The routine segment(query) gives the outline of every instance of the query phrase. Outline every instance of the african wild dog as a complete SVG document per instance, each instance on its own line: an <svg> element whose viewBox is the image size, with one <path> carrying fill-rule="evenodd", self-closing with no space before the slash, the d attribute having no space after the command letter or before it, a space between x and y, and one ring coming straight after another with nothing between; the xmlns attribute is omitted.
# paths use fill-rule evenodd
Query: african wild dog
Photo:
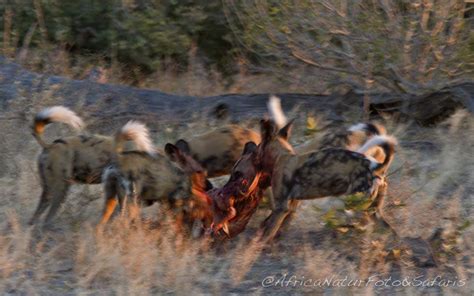
<svg viewBox="0 0 474 296"><path fill-rule="evenodd" d="M363 145L368 140L372 137L378 135L386 135L386 130L384 126L378 123L357 123L346 129L344 128L331 128L325 131L322 135L318 134L310 140L295 147L294 148L296 154L302 154L326 148L340 148L355 151ZM279 129L291 128L291 124L288 125L288 120L283 111L281 104L281 100L275 96L270 96L267 106L272 119ZM380 162L381 162L385 159L385 155L380 147L374 147L365 153ZM272 210L274 207L274 201L270 190L267 194Z"/></svg>
<svg viewBox="0 0 474 296"><path fill-rule="evenodd" d="M246 188L245 184L253 184L258 181L256 194L271 185L276 202L276 207L266 221L265 236L267 240L273 237L283 222L288 223L300 200L354 193L359 191L369 193L371 198L384 198L376 195L379 186L386 186L384 178L385 173L393 158L395 139L388 136L378 136L374 137L361 147L358 152L337 148L328 148L302 155L296 155L287 140L291 131L291 122L277 132L276 126L269 121L262 121L262 143L250 153L244 154L234 167L229 182L219 189L215 189L209 192L209 196L213 203L213 228L214 232L224 228L230 229L231 234L234 227L234 220L238 222L247 219L246 214L255 211L256 206L251 201L245 202L247 196L240 191ZM363 154L377 146L381 147L387 156L381 164L371 157ZM240 213L235 205L238 205L244 214ZM382 201L374 201L379 207Z"/></svg>
<svg viewBox="0 0 474 296"><path fill-rule="evenodd" d="M128 123L119 130L115 137L117 156L116 161L104 171L105 204L103 214L99 225L103 225L109 220L117 205L123 208L127 200L133 204L137 203L143 206L147 206L157 202L167 204L171 209L185 212L185 219L200 220L210 217L205 191L211 189L213 185L207 180L206 172L199 163L181 151L174 145L168 143L165 147L166 156L157 152L151 143L148 130L143 124L133 121ZM122 152L123 141L134 141L136 147L142 147L143 149Z"/></svg>
<svg viewBox="0 0 474 296"><path fill-rule="evenodd" d="M289 128L280 131L271 120L263 120L262 125L262 141L258 147L257 156L260 168L263 174L270 176L272 191L274 196L276 207L265 221L263 239L267 241L273 238L288 215L295 211L297 206L301 200L334 196L364 192L372 198L377 197L378 187L383 184L386 171L393 160L395 151L396 139L389 136L374 136L356 152L338 148L328 148L313 152L300 155L296 155L294 151L287 141ZM378 162L372 157L364 154L377 146L383 149L385 157L383 162Z"/></svg>
<svg viewBox="0 0 474 296"><path fill-rule="evenodd" d="M239 158L244 146L248 141L252 141L256 143L260 143L260 135L256 132L250 129L244 128L237 125L228 125L191 138L187 141L180 139L174 144L181 150L199 162L207 171L209 177L216 177L229 174L234 164Z"/></svg>
<svg viewBox="0 0 474 296"><path fill-rule="evenodd" d="M46 109L40 112L35 116L33 126L33 134L37 141L42 146L43 150L39 156L38 162L42 191L39 203L30 221L30 225L36 223L45 210L49 208L49 211L44 221L45 224L49 223L56 213L65 199L68 189L72 183L95 184L101 183L101 175L103 170L110 162L114 155L113 139L102 135L81 133L81 135L65 137L56 140L51 143L46 143L42 137L46 125L55 122L64 123L79 131L83 129L84 123L74 112L63 106L54 106Z"/></svg>

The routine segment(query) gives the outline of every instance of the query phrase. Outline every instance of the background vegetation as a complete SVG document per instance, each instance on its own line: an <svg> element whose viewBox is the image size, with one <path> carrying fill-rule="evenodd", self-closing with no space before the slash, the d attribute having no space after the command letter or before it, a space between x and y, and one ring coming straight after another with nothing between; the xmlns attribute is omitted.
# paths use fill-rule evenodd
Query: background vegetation
<svg viewBox="0 0 474 296"><path fill-rule="evenodd" d="M102 81L117 82L147 87L164 87L171 91L176 90L159 81L166 75L178 76L190 72L218 82L227 90L239 92L242 88L230 88L245 76L264 74L284 82L286 87L301 91L324 91L335 86L345 85L365 91L388 90L403 93L418 93L438 88L452 82L472 77L474 61L474 34L472 28L472 7L461 0L457 1L384 1L311 0L289 1L247 0L240 1L164 0L5 0L0 3L0 28L3 32L1 47L4 54L37 71Z"/></svg>

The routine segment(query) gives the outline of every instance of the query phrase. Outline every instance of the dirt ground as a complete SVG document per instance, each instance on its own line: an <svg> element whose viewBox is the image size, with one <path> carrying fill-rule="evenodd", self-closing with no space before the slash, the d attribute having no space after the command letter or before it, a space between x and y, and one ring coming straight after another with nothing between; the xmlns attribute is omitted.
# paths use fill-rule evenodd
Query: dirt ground
<svg viewBox="0 0 474 296"><path fill-rule="evenodd" d="M394 123L388 118L385 123L388 131L399 139L400 144L389 174L389 189L384 212L396 234L377 224L351 228L340 226L348 222L355 225L362 220L356 208L351 210L347 198L329 198L303 202L292 225L272 245L262 246L253 240L258 225L270 212L264 202L246 231L238 237L218 247L210 245L206 240L193 239L175 232L170 222L157 227L146 222L132 225L125 219L115 219L102 235L94 232L103 205L101 185L74 185L51 230L44 230L28 226L27 222L39 201L40 188L35 160L41 149L31 135L29 119L0 120L1 129L0 208L0 293L6 295L116 295L181 294L340 295L472 295L474 290L473 217L474 177L474 117L461 110L437 127L421 127L413 123ZM156 145L161 146L168 141L208 130L207 119L203 118L183 125L170 126L158 125L152 128ZM306 113L291 114L299 118L291 141L296 145L316 135L306 127ZM157 204L142 211L147 222L164 215ZM52 127L46 132L49 140L72 133L67 128ZM348 126L355 121L354 117L347 116ZM226 180L222 178L212 182L219 184Z"/></svg>

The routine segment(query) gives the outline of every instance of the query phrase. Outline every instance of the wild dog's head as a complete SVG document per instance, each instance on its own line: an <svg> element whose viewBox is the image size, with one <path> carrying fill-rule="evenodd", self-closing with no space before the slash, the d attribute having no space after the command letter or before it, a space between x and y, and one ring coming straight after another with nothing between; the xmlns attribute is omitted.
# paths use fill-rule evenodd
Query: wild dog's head
<svg viewBox="0 0 474 296"><path fill-rule="evenodd" d="M205 225L209 226L212 216L210 205L213 203L206 193L206 191L211 190L213 187L212 183L207 179L207 172L198 161L197 161L188 153L189 151L168 142L165 146L165 152L170 161L175 162L180 169L185 173L190 182L190 190L191 198L185 200L185 203L183 208L186 213L186 219L189 219L188 222L199 220Z"/></svg>
<svg viewBox="0 0 474 296"><path fill-rule="evenodd" d="M212 229L215 233L222 229L229 235L228 223L234 219L238 220L241 212L247 212L244 203L250 207L256 207L248 199L252 199L256 191L259 190L260 182L262 182L262 175L259 169L259 161L257 157L257 145L253 142L249 142L245 144L243 152L240 158L233 167L229 180L222 188L217 188L210 191L208 193L212 201L213 222Z"/></svg>
<svg viewBox="0 0 474 296"><path fill-rule="evenodd" d="M247 142L244 147L244 149L240 158L233 167L228 182L224 186L227 193L233 196L233 198L237 200L245 198L254 191L259 183L261 173L259 170L259 160L257 154L257 145L253 142Z"/></svg>
<svg viewBox="0 0 474 296"><path fill-rule="evenodd" d="M208 192L212 202L213 219L212 230L216 233L221 229L229 235L229 223L238 228L237 232L242 230L245 226L254 210L255 210L262 195L263 190L270 185L270 174L266 173L273 168L275 160L281 151L287 151L294 154L292 146L287 142L291 132L293 120L282 128L278 129L275 123L269 120L261 120L261 129L262 141L258 146L252 142L248 142L245 146L241 157L236 163L231 171L231 175L228 181L222 188L214 189Z"/></svg>
<svg viewBox="0 0 474 296"><path fill-rule="evenodd" d="M260 125L262 140L258 147L257 156L260 162L260 169L267 174L271 174L276 161L281 154L285 153L294 154L293 148L288 141L289 137L290 137L294 120L292 120L279 130L276 124L271 120L265 119L260 122Z"/></svg>
<svg viewBox="0 0 474 296"><path fill-rule="evenodd" d="M165 152L170 160L176 163L183 170L185 174L189 176L191 181L192 187L192 193L199 199L203 202L208 203L210 202L205 194L205 192L213 188L212 184L207 178L207 174L206 170L202 167L200 163L193 158L190 154L184 151L177 146L169 143L165 144Z"/></svg>
<svg viewBox="0 0 474 296"><path fill-rule="evenodd" d="M186 174L199 173L205 173L205 170L200 163L196 160L190 155L188 146L182 146L177 144L182 140L179 140L176 145L169 143L165 144L165 152L168 157L171 161L176 163Z"/></svg>

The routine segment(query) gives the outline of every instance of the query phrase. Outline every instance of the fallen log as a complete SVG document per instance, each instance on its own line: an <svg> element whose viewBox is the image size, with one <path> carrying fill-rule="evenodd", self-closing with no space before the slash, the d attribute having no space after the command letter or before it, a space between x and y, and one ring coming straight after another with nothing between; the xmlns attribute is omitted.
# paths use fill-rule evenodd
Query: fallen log
<svg viewBox="0 0 474 296"><path fill-rule="evenodd" d="M62 77L44 75L30 72L0 56L0 118L22 114L26 117L44 107L59 104L67 106L77 111L88 119L95 118L105 121L120 124L129 119L138 119L148 122L176 122L206 114L217 105L223 103L229 106L229 114L232 119L237 120L262 117L267 112L266 103L269 94L230 94L208 97L197 97L168 94L157 90L141 89L120 85L102 84L86 80L73 80ZM406 96L395 94L375 94L370 96L372 116L381 113L393 114L404 120L413 120L424 125L434 124L447 117L458 108L464 108L474 113L474 82L470 81L446 87L421 96ZM285 111L295 110L310 111L316 114L324 114L329 120L342 120L345 112L362 112L363 95L352 91L345 94L322 95L308 94L292 94L288 93L278 94L282 99L282 106ZM99 123L98 128L105 125Z"/></svg>

